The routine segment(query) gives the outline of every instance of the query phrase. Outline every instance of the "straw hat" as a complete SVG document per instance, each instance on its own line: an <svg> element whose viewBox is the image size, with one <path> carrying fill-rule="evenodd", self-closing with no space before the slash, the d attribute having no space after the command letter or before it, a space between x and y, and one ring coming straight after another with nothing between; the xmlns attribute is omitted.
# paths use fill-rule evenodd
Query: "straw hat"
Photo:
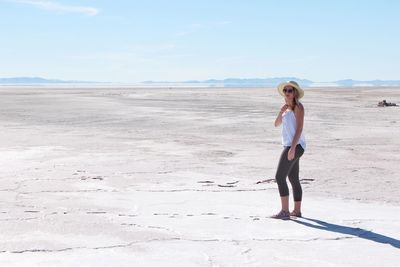
<svg viewBox="0 0 400 267"><path fill-rule="evenodd" d="M299 97L299 99L303 97L304 95L304 90L300 88L300 87L297 82L293 81L289 81L287 82L283 82L279 84L277 88L280 95L285 96L284 92L283 94L283 90L286 86L290 86L296 89L298 93Z"/></svg>

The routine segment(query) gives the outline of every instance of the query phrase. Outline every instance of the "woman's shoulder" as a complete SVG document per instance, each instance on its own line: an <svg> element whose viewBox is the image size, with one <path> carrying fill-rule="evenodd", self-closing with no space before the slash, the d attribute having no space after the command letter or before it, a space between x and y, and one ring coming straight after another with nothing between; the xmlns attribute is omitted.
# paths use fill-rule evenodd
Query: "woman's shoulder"
<svg viewBox="0 0 400 267"><path fill-rule="evenodd" d="M294 113L297 114L304 114L304 105L303 107L302 103L297 103L294 109Z"/></svg>
<svg viewBox="0 0 400 267"><path fill-rule="evenodd" d="M300 111L304 111L304 107L302 103L298 102L300 103L297 103L294 109L295 111L299 110Z"/></svg>

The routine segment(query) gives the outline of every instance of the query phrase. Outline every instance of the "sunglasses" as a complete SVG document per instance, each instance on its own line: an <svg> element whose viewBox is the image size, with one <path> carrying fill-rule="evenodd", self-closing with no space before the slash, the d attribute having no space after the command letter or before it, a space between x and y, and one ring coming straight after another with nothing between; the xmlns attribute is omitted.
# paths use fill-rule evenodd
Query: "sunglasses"
<svg viewBox="0 0 400 267"><path fill-rule="evenodd" d="M284 94L285 93L289 93L289 94L293 93L293 89L285 89L287 88L283 89Z"/></svg>

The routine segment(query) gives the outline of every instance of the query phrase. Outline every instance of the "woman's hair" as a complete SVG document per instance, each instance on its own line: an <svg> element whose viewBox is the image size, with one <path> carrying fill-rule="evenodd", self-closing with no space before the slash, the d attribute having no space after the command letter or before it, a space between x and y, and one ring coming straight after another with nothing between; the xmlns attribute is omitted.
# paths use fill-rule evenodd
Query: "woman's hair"
<svg viewBox="0 0 400 267"><path fill-rule="evenodd" d="M299 97L299 93L296 88L292 87L293 91L293 97L294 95L293 103L294 101L294 106L290 108L292 108L294 110L296 106L298 106L300 102Z"/></svg>

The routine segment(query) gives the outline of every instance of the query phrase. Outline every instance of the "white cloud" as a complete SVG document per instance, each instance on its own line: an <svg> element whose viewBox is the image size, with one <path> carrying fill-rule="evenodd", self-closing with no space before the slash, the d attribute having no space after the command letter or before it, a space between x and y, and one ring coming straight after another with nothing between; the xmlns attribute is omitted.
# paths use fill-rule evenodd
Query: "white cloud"
<svg viewBox="0 0 400 267"><path fill-rule="evenodd" d="M221 25L226 25L234 23L231 21L224 20L226 21L221 21L216 24Z"/></svg>
<svg viewBox="0 0 400 267"><path fill-rule="evenodd" d="M193 34L202 30L206 30L215 28L216 26L223 27L225 26L233 23L232 21L224 20L222 21L213 22L205 24L195 23L189 24L185 26L185 30L183 30L174 34L175 36L179 36L179 37Z"/></svg>
<svg viewBox="0 0 400 267"><path fill-rule="evenodd" d="M197 23L191 23L193 24L186 25L185 30L175 33L175 36L186 36L194 33L206 27L205 26L205 25Z"/></svg>
<svg viewBox="0 0 400 267"><path fill-rule="evenodd" d="M98 9L91 7L81 6L71 5L67 5L47 0L12 0L8 1L11 2L30 5L46 10L60 12L65 12L80 13L91 16L97 15L99 11Z"/></svg>

